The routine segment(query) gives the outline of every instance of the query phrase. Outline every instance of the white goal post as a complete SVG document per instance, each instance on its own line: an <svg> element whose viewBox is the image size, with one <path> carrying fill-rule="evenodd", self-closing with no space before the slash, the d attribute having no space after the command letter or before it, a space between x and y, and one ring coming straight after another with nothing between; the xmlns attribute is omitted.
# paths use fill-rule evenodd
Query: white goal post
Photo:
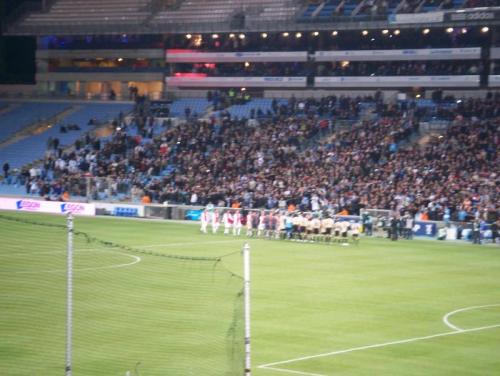
<svg viewBox="0 0 500 376"><path fill-rule="evenodd" d="M250 247L248 243L245 243L243 247L244 278L244 312L245 334L245 365L244 376L251 376L251 357L250 324L250 310L251 306L250 291Z"/></svg>

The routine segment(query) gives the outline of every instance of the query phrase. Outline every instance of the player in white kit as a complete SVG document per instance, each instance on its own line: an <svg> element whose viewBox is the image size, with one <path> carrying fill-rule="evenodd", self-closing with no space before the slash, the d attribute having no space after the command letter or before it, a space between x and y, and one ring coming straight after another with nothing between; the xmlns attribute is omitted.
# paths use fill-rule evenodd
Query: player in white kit
<svg viewBox="0 0 500 376"><path fill-rule="evenodd" d="M233 227L233 222L234 222L233 218L233 214L228 210L226 211L225 211L222 217L222 222L224 226L224 235L229 235L230 233L230 231Z"/></svg>
<svg viewBox="0 0 500 376"><path fill-rule="evenodd" d="M209 215L206 209L204 210L203 210L200 217L201 225L201 232L205 234L207 233L207 228L209 221Z"/></svg>
<svg viewBox="0 0 500 376"><path fill-rule="evenodd" d="M233 235L238 236L240 236L242 225L242 216L240 210L236 210L233 214Z"/></svg>

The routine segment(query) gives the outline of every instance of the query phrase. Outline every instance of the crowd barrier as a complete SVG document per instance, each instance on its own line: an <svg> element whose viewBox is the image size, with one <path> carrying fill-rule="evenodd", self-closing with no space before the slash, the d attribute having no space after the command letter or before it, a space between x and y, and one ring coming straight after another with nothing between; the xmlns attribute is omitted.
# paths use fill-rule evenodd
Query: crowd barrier
<svg viewBox="0 0 500 376"><path fill-rule="evenodd" d="M352 76L333 77L331 76L321 76L315 77L315 87L319 88L352 87L350 88L361 87L372 87L376 88L391 87L404 87L408 85L422 87L479 87L480 79L479 75L467 75L445 76L440 75L436 76L368 76L364 77Z"/></svg>
<svg viewBox="0 0 500 376"><path fill-rule="evenodd" d="M278 51L236 52L202 52L194 50L184 49L166 49L166 63L224 63L247 62L254 62L258 63L269 62L307 62L308 58L308 51Z"/></svg>
<svg viewBox="0 0 500 376"><path fill-rule="evenodd" d="M341 61L345 60L352 61L414 61L418 60L422 61L437 60L479 60L481 57L481 47L468 47L464 48L438 48L375 50L342 50L338 51L320 50L310 54L306 51L268 51L246 52L203 52L186 49L166 49L166 63L242 63L246 62L253 63L276 62L307 62L309 55L315 62L322 62ZM496 54L496 49L493 48L491 53Z"/></svg>
<svg viewBox="0 0 500 376"><path fill-rule="evenodd" d="M305 88L307 83L306 77L283 77L279 76L257 77L215 77L189 76L180 76L166 77L165 80L166 85L170 87L254 87L275 87L280 88L284 87L291 88Z"/></svg>

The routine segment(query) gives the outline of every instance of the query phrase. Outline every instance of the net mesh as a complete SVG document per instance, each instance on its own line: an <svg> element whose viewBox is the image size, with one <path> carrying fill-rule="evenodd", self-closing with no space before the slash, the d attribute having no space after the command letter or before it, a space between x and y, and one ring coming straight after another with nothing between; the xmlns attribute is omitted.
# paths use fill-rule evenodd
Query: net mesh
<svg viewBox="0 0 500 376"><path fill-rule="evenodd" d="M242 278L226 270L220 258L195 258L158 254L97 239L86 233L74 231L73 375L125 375L129 370L131 375L197 375L232 376L242 374L244 359ZM49 225L0 214L0 236L2 240L0 251L0 305L2 312L0 319L0 374L6 376L63 374L65 357L66 291L66 265L67 231L64 225Z"/></svg>

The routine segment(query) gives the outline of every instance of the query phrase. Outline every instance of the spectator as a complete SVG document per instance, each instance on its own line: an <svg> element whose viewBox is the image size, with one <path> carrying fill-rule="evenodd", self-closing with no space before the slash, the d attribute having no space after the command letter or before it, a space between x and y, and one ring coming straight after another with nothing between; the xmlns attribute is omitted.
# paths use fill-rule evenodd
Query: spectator
<svg viewBox="0 0 500 376"><path fill-rule="evenodd" d="M452 220L473 218L478 209L491 206L494 213L498 212L498 158L500 101L494 97L485 100L471 99L449 107L445 112L450 125L442 137L432 138L422 145L406 142L417 133L420 119L429 115L429 110L414 106L400 107L366 98L330 97L316 99L291 100L283 105L274 100L270 118L249 122L228 117L206 121L191 120L182 125L169 125L156 137L144 140L123 130L117 132L99 148L92 147L99 139L87 138L80 149L57 158L48 156L46 163L53 172L55 181L74 192L81 191L79 186L70 182L88 172L115 185L110 191L129 194L133 188L135 199L148 195L149 202L169 202L189 204L195 194L198 204L222 201L223 206L238 202L248 207L300 207L304 210L315 208L337 212L344 209L353 214L358 214L361 208L380 208L414 216L419 212L428 219L442 219L447 212ZM350 121L349 129L322 132L321 112L335 122L346 119ZM375 116L360 121L361 104L367 104ZM41 179L36 172L30 179L35 182ZM142 126L147 133L150 126L147 120ZM304 109L299 113L298 105L301 101ZM437 109L447 105L444 100Z"/></svg>
<svg viewBox="0 0 500 376"><path fill-rule="evenodd" d="M10 166L8 162L5 162L3 166L4 178L6 180L8 179L9 175Z"/></svg>

